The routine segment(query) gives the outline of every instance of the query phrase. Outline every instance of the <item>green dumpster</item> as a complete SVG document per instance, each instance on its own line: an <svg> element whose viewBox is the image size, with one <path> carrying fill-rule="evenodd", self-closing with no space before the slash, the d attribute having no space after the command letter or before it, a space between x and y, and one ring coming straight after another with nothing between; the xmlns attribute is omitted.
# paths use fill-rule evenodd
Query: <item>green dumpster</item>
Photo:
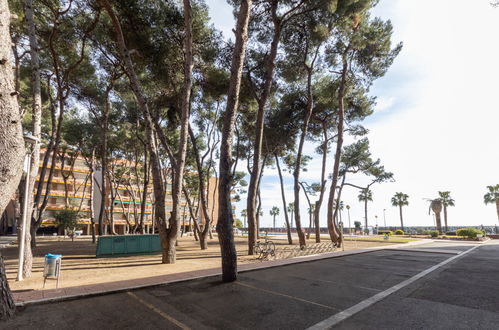
<svg viewBox="0 0 499 330"><path fill-rule="evenodd" d="M118 236L99 236L96 251L96 257L104 257L123 256L140 255L160 253L161 249L159 235L122 235Z"/></svg>

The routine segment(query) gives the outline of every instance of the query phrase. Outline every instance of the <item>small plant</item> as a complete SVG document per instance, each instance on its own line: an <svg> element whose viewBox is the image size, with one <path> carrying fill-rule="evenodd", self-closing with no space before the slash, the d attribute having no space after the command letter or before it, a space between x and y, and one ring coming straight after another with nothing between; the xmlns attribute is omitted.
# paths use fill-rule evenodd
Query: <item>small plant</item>
<svg viewBox="0 0 499 330"><path fill-rule="evenodd" d="M75 230L79 229L78 219L79 215L77 211L69 209L65 209L60 211L55 214L55 225L62 227L65 232L72 238L72 241L74 241Z"/></svg>
<svg viewBox="0 0 499 330"><path fill-rule="evenodd" d="M483 235L485 234L484 231L474 228L461 228L463 229L458 229L456 232L457 236L459 236L469 238L477 238L477 235Z"/></svg>
<svg viewBox="0 0 499 330"><path fill-rule="evenodd" d="M243 228L243 224L241 220L239 219L235 219L233 226L236 228Z"/></svg>
<svg viewBox="0 0 499 330"><path fill-rule="evenodd" d="M389 230L378 230L378 235L385 235L392 236L393 234L393 232Z"/></svg>
<svg viewBox="0 0 499 330"><path fill-rule="evenodd" d="M435 238L439 236L439 232L436 230L429 230L428 229L427 234L431 236L429 237Z"/></svg>
<svg viewBox="0 0 499 330"><path fill-rule="evenodd" d="M395 231L395 235L404 235L404 231L400 229L398 229Z"/></svg>

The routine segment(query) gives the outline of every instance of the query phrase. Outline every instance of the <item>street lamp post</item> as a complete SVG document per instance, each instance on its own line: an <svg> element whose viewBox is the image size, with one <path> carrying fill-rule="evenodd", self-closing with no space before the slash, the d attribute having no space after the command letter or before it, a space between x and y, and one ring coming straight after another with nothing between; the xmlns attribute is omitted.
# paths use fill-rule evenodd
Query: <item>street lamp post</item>
<svg viewBox="0 0 499 330"><path fill-rule="evenodd" d="M22 226L20 239L19 246L19 259L17 280L19 281L23 280L23 273L24 253L25 247L26 231L27 211L29 191L30 171L33 145L38 143L38 138L31 135L24 135L24 140L29 146L28 151L26 154L26 158L27 168L24 189L23 211L22 222Z"/></svg>
<svg viewBox="0 0 499 330"><path fill-rule="evenodd" d="M346 205L346 207L348 215L348 219L349 233L351 236L351 230L352 232L351 227L350 216L349 209L350 211L350 206L348 205Z"/></svg>
<svg viewBox="0 0 499 330"><path fill-rule="evenodd" d="M386 225L386 213L385 215L386 209L383 209L383 213L384 223L384 230L387 230Z"/></svg>

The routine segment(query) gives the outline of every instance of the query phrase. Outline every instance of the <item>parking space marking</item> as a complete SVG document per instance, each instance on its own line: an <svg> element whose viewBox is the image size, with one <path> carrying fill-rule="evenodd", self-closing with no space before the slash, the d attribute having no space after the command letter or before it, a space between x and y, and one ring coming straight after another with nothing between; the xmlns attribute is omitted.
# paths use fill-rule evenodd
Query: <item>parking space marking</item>
<svg viewBox="0 0 499 330"><path fill-rule="evenodd" d="M318 323L308 328L307 330L329 329L346 319L359 312L382 300L393 293L394 293L441 267L454 260L462 257L466 254L480 247L477 245L457 255L455 255L423 271L400 283L367 299L366 299L355 305L334 315L329 318Z"/></svg>
<svg viewBox="0 0 499 330"><path fill-rule="evenodd" d="M388 248L384 250L387 251L402 251L415 252L430 253L449 254L453 254L455 255L460 254L464 251L456 250L452 250L436 249L438 248L433 249L427 248L428 249L422 248Z"/></svg>
<svg viewBox="0 0 499 330"><path fill-rule="evenodd" d="M238 285L246 287L257 290L275 295L284 297L288 298L302 302L318 306L328 309L332 310L336 310L339 311L339 309L334 307L322 304L304 299L298 297L292 296L274 291L261 288L245 283L244 283L239 280L239 281L233 283L239 284Z"/></svg>
<svg viewBox="0 0 499 330"><path fill-rule="evenodd" d="M147 307L161 316L165 319L173 323L180 328L184 330L190 330L192 329L181 322L175 319L159 309L153 305L145 301L136 295L132 292L128 291L127 294L135 299L145 306Z"/></svg>

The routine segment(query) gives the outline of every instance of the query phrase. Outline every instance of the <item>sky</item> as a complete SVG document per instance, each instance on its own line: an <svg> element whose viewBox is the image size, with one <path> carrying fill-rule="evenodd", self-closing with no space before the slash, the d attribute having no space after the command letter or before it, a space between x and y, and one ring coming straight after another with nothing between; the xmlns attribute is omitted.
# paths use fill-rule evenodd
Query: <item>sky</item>
<svg viewBox="0 0 499 330"><path fill-rule="evenodd" d="M375 113L362 123L370 131L368 136L373 157L380 158L386 169L394 173L395 181L372 186L374 200L368 204L368 225L382 225L395 226L400 224L398 208L392 207L390 201L395 192L403 192L409 195L409 206L404 207L404 224L408 226L433 226L434 220L428 211L429 203L426 199L438 197L438 191L450 191L456 205L448 210L449 226L472 225L493 225L498 223L495 205L484 205L483 200L487 185L499 184L499 135L497 131L499 123L499 8L492 8L488 0L382 0L373 11L373 15L391 21L394 27L393 42L403 42L403 49L386 75L374 83L370 93L378 98ZM268 210L277 205L282 211L277 218L277 226L282 228L284 221L277 171L266 167L261 187L263 210L262 226L271 226L272 220ZM231 7L223 0L206 0L214 26L223 31L225 38L231 38L234 25ZM357 198L358 190L345 187L342 200L351 207L350 216L352 227L355 220L364 223L364 208ZM313 145L307 145L307 154L315 157L301 179L310 183L320 181L320 158L313 154ZM289 173L285 180L287 202L293 200L292 177ZM308 219L305 197L301 195L302 219ZM237 216L245 207L245 195L237 206ZM321 226L326 226L326 212L324 208L321 217ZM333 157L331 153L328 172L332 172ZM346 227L349 219L346 213L342 216ZM362 185L363 178L351 180Z"/></svg>

